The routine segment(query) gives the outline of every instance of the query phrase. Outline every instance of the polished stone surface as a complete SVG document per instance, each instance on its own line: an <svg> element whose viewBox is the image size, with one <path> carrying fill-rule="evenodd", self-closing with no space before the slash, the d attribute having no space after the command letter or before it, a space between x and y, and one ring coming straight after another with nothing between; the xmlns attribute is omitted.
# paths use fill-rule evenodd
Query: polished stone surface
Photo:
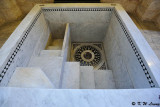
<svg viewBox="0 0 160 107"><path fill-rule="evenodd" d="M5 86L8 82L12 75L12 74L16 68L17 67L27 66L27 65L29 61L32 56L39 52L39 49L42 49L44 44L45 44L45 39L41 45L37 45L39 40L40 42L43 38L45 34L47 40L47 35L46 35L48 32L47 25L44 19L43 14L39 14L39 19L37 19L33 24L33 21L38 13L40 8L36 6L32 9L32 11L27 16L20 24L16 29L11 35L0 50L0 60L1 58L0 65L0 70L1 74L2 72L5 68L6 65L8 67L4 77L3 80L0 85ZM30 30L27 30L28 28L32 23L32 27L30 27ZM45 26L40 26L40 25L44 25Z"/></svg>
<svg viewBox="0 0 160 107"><path fill-rule="evenodd" d="M72 41L77 42L77 41L82 42L87 42L88 38L90 38L90 42L98 42L102 41L102 40L105 35L106 30L109 23L111 12L112 11L44 11L44 14L46 19L49 23L50 28L53 36L55 38L62 38L64 37L65 29L65 25L66 23L70 23L71 31L71 37ZM84 6L86 5L81 4ZM92 38L89 37L92 36ZM60 4L63 5L65 4Z"/></svg>
<svg viewBox="0 0 160 107"><path fill-rule="evenodd" d="M119 11L119 13L118 13L123 21L124 24L125 22L125 25L127 29L127 30L131 36L132 40L132 41L135 45L136 48L139 53L139 54L141 57L145 66L148 71L148 73L151 75L146 75L146 78L150 76L154 82L155 87L159 87L160 85L160 79L158 75L160 75L160 62L159 60L147 42L144 38L141 33L131 19L132 18L129 18L127 13L124 11ZM123 8L119 6L115 8L118 10L120 10ZM149 77L148 82L151 81ZM153 84L151 83L150 85L152 86ZM145 72L145 71L146 70L142 71Z"/></svg>
<svg viewBox="0 0 160 107"><path fill-rule="evenodd" d="M95 88L98 89L115 89L116 88L115 85L115 81L113 77L113 74L111 70L98 70L94 71L95 84Z"/></svg>
<svg viewBox="0 0 160 107"><path fill-rule="evenodd" d="M43 56L41 57L45 56L49 57L56 56L61 56L61 52L63 51L60 50L42 50L39 56Z"/></svg>
<svg viewBox="0 0 160 107"><path fill-rule="evenodd" d="M10 80L8 84L8 87L14 87L29 88L54 88L54 86L43 71L39 68L29 68L23 67L25 68L20 67L22 68L16 68L16 69Z"/></svg>
<svg viewBox="0 0 160 107"><path fill-rule="evenodd" d="M63 74L62 83L62 87L60 88L67 89L79 89L80 87L80 69L79 62L66 62L65 65Z"/></svg>
<svg viewBox="0 0 160 107"><path fill-rule="evenodd" d="M80 89L95 89L95 80L94 75L93 66L80 66Z"/></svg>
<svg viewBox="0 0 160 107"><path fill-rule="evenodd" d="M62 61L62 57L54 57L56 56L49 57L45 56L43 57L36 57L32 58L28 66L29 67L38 67L42 69L49 79L53 84L55 87L55 88L59 88L60 80L61 73Z"/></svg>
<svg viewBox="0 0 160 107"><path fill-rule="evenodd" d="M52 107L50 106L59 107L133 107L132 102L136 104L135 107L139 107L138 102L141 102L142 106L144 106L142 102L147 102L147 103L146 107L151 107L156 105L149 105L151 102L155 104L155 103L159 104L160 103L159 98L160 89L155 88L153 89L119 89L109 90L111 89L105 90L89 90L91 89L85 90L74 89L70 90L64 89L60 90L46 89L35 89L15 88L0 88L0 106L3 107L23 107L47 107L45 106Z"/></svg>

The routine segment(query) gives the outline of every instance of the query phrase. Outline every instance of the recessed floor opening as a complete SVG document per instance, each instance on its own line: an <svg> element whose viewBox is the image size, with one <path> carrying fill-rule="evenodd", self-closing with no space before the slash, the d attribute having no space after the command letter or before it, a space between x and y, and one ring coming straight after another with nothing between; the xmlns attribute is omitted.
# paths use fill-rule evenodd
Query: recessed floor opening
<svg viewBox="0 0 160 107"><path fill-rule="evenodd" d="M103 47L102 43L72 43L71 54L71 59L69 60L74 61L80 62L80 66L92 66L95 68L93 69L100 70L106 70L107 66L106 60Z"/></svg>

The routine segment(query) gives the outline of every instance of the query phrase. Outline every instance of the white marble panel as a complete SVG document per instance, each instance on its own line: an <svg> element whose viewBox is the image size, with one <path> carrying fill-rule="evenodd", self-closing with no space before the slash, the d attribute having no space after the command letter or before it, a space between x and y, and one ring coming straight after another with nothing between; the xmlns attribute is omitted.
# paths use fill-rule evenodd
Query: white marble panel
<svg viewBox="0 0 160 107"><path fill-rule="evenodd" d="M90 90L92 89L87 90L83 90L75 89L70 90L64 89L66 90L60 89L62 90L48 89L36 89L16 88L0 88L0 106L3 107L50 107L54 106L55 107L134 107L132 106L139 107L139 106L152 107L152 106L156 107L156 105L149 105L151 102L155 104L159 104L159 97L160 89L157 88L153 89L126 89L118 90L120 89L109 90L111 89L105 90ZM143 102L147 102L147 105L143 105ZM139 101L141 105L137 105ZM133 106L132 103L136 103Z"/></svg>
<svg viewBox="0 0 160 107"><path fill-rule="evenodd" d="M1 73L4 69L5 71L1 74L4 75L3 79L0 84L2 86L8 85L7 84L14 71L16 67L19 67L26 66L30 58L35 46L35 44L37 41L37 35L33 34L40 28L34 27L40 22L34 22L35 23L32 29L25 40L23 39L22 41L22 38L25 34L29 27L33 22L35 19L35 18L38 14L40 10L41 9L37 6L35 6L32 10L21 23L11 35L7 41L6 42L1 49L0 54L0 60L1 58L0 65L0 71ZM18 45L22 44L21 47L19 46ZM6 65L7 61L9 63ZM39 21L40 19L36 20ZM20 47L20 49L17 48ZM10 61L9 59L10 57ZM5 70L4 68L5 66Z"/></svg>
<svg viewBox="0 0 160 107"><path fill-rule="evenodd" d="M32 58L28 66L29 67L37 67L41 68L53 84L55 87L55 88L59 88L60 80L62 64L62 57L53 57L55 56L50 57L44 56L46 57L36 57Z"/></svg>
<svg viewBox="0 0 160 107"><path fill-rule="evenodd" d="M134 51L134 49L132 49L131 44L128 40L125 33L122 28L122 24L121 26L117 19L117 18L114 13L113 13L109 27L107 33L106 37L104 41L104 45L108 63L110 69L114 70L113 71L114 78L116 78L116 86L127 88L126 85L127 83L130 88L148 88L152 86L152 85L149 84L149 81L151 81L151 79L146 79L150 76L154 82L154 85L158 84L157 83L154 78L148 67L148 66L143 58L143 54L142 56L141 54L138 47L136 47L136 48L140 55L141 55L141 58L146 67L147 70L148 68L149 75L145 76L146 71L144 71L138 59ZM137 46L134 40L132 40L135 46ZM121 83L119 82L122 82L122 87L120 86ZM123 74L128 75L129 76L124 76ZM123 83L124 81L126 84ZM127 30L127 28L124 29ZM133 39L132 37L130 36L132 39ZM144 43L146 42L144 41L143 41ZM133 85L133 86L131 85L132 83ZM139 57L140 59L140 56L138 56ZM129 32L128 34L130 34ZM124 23L123 24L124 26ZM126 71L126 74L125 73Z"/></svg>
<svg viewBox="0 0 160 107"><path fill-rule="evenodd" d="M33 68L17 67L15 71L8 84L8 87L14 87L29 88L54 88L53 84L51 82L43 71L39 68Z"/></svg>
<svg viewBox="0 0 160 107"><path fill-rule="evenodd" d="M111 11L45 11L43 12L45 15L46 20L59 23L63 22L64 23L89 23L102 22L100 23L105 22L103 23L109 22L111 13Z"/></svg>
<svg viewBox="0 0 160 107"><path fill-rule="evenodd" d="M52 35L53 38L56 39L63 39L64 37L66 25L66 23L59 23L55 21L56 22L52 21L48 21L49 25Z"/></svg>
<svg viewBox="0 0 160 107"><path fill-rule="evenodd" d="M144 38L141 33L138 29L134 23L125 11L120 11L124 9L120 6L116 6L115 9L116 9L119 16L122 21L123 19L123 23L129 33L131 38L132 38L133 42L135 45L147 69L153 82L154 82L155 87L160 87L160 77L159 79L160 71L160 62L158 58L153 51L147 42Z"/></svg>
<svg viewBox="0 0 160 107"><path fill-rule="evenodd" d="M91 35L92 37L92 39L90 39L90 42L100 42L105 35L106 31L105 33L106 28L108 25L110 19L111 13L111 11L44 11L44 14L46 19L49 23L50 28L53 36L53 38L61 38L65 37L63 36L65 29L65 25L66 23L70 23L72 39L75 42L87 42L84 40L87 40Z"/></svg>
<svg viewBox="0 0 160 107"><path fill-rule="evenodd" d="M44 50L48 40L50 33L51 35L50 29L47 22L46 21L44 17L43 12L39 18L40 21L38 22L37 20L38 25L34 27L38 28L40 29L36 29L34 35L38 35L38 42L37 42L33 52L32 57L36 56L40 54L41 50Z"/></svg>
<svg viewBox="0 0 160 107"><path fill-rule="evenodd" d="M62 87L60 88L65 89L79 89L80 87L80 68L79 64L80 66L79 62L66 62L65 65L63 74L62 83Z"/></svg>
<svg viewBox="0 0 160 107"><path fill-rule="evenodd" d="M80 66L80 88L83 89L95 89L95 80L94 75L93 66Z"/></svg>
<svg viewBox="0 0 160 107"><path fill-rule="evenodd" d="M17 51L17 55L16 52L12 52L15 53L15 57L11 64L12 67L10 67L5 75L8 78L4 78L3 81L7 79L6 84L7 82L10 78L12 75L12 71L13 73L16 67L20 67L27 66L28 63L32 55L38 54L35 52L38 52L38 50L41 45L40 45L36 47L36 45L39 39L38 40L39 36L44 36L43 33L43 31L44 27L39 25L43 24L43 20L42 22L43 17L42 14L41 14L38 19L35 23L33 27L29 33L27 37L23 42L21 47L18 52L18 49ZM19 45L17 44L19 43L15 44L15 46ZM23 37L24 35L25 34L21 35ZM16 64L14 65L12 65L12 64ZM44 45L43 43L42 45Z"/></svg>
<svg viewBox="0 0 160 107"><path fill-rule="evenodd" d="M61 56L61 50L42 50L40 54L40 57L44 57L44 56L48 57L57 56Z"/></svg>
<svg viewBox="0 0 160 107"><path fill-rule="evenodd" d="M102 23L98 23L94 22L96 23L72 23L70 24L71 32L71 38L72 42L102 42L102 41L106 34L106 30L108 26L109 23L104 22Z"/></svg>
<svg viewBox="0 0 160 107"><path fill-rule="evenodd" d="M112 70L113 72L113 76L115 81L116 87L116 88L121 89L133 88L134 87L132 82L128 71L122 57L121 53L120 48L117 41L118 41L116 35L115 36L116 32L114 29L115 26L111 24L113 23L111 22L108 28L106 36L104 39L104 43L103 41L105 53L108 65L108 68Z"/></svg>
<svg viewBox="0 0 160 107"><path fill-rule="evenodd" d="M115 85L115 81L113 77L112 71L110 70L96 70L98 71L94 71L95 84L95 88L98 89L115 89L116 88Z"/></svg>

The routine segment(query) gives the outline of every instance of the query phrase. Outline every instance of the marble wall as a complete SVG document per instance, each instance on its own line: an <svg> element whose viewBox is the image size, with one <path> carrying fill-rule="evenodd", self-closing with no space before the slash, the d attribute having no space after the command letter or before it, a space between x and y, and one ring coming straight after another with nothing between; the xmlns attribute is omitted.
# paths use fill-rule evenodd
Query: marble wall
<svg viewBox="0 0 160 107"><path fill-rule="evenodd" d="M36 55L42 49L44 49L47 41L47 39L50 33L49 34L49 29L47 24L45 21L44 15L43 14L39 7L35 6L32 10L17 28L12 34L6 42L1 49L0 54L0 60L1 58L0 67L0 86L6 86L9 80L16 68L17 67L22 67L27 66L28 63L32 55Z"/></svg>
<svg viewBox="0 0 160 107"><path fill-rule="evenodd" d="M65 62L69 61L70 57L71 46L71 42L70 29L70 24L68 23L67 22L66 26L64 38L62 50L61 55L63 57L64 61Z"/></svg>
<svg viewBox="0 0 160 107"><path fill-rule="evenodd" d="M120 26L118 26L119 24L117 21L117 20L114 15L113 13L110 24L107 30L106 37L105 37L103 42L104 46L105 53L108 65L108 68L113 71L113 76L115 80L116 88L121 89L135 88L134 87L128 71L126 65L122 56L122 55L119 43L119 39L120 38L116 37L121 35L119 34L121 31Z"/></svg>
<svg viewBox="0 0 160 107"><path fill-rule="evenodd" d="M44 17L44 16L43 12L39 18L39 20L37 20L37 24L38 24L34 30L33 28L34 34L35 35L39 36L35 39L39 41L36 42L36 45L32 54L32 57L31 58L39 55L42 49L43 51L45 48L50 35L51 34L50 29L47 22L46 21Z"/></svg>
<svg viewBox="0 0 160 107"><path fill-rule="evenodd" d="M59 88L60 87L61 89L63 82L62 84L63 80L62 82L63 79L62 79L64 76L65 69L65 65L68 64L65 62L68 62L70 58L71 43L70 28L70 27L69 23L67 23L65 28L65 32L64 37L62 49L61 55L62 59L63 57L62 62L61 76L61 80Z"/></svg>
<svg viewBox="0 0 160 107"><path fill-rule="evenodd" d="M49 23L50 28L53 36L53 38L63 38L64 36L65 29L65 25L66 23L70 23L70 28L71 28L70 32L71 34L71 38L72 42L88 42L88 38L90 42L100 42L104 38L106 31L107 28L109 23L111 12L112 11L73 11L54 11L54 7L53 9L44 10L44 14L46 19ZM92 39L91 37L92 35Z"/></svg>
<svg viewBox="0 0 160 107"><path fill-rule="evenodd" d="M104 47L106 55L106 57L109 69L110 69L113 71L113 75L115 79L117 89L118 88L149 88L151 87L144 72L144 68L142 68L142 66L139 62L140 55L137 59L137 56L134 49L138 48L139 47L134 48L133 50L132 46L133 42L131 43L128 39L128 37L127 37L123 27L122 26L119 22L120 19L117 19L115 12L112 15L110 23L106 36L104 40ZM150 72L150 76L153 76L152 75ZM153 77L152 77L153 81L154 81Z"/></svg>

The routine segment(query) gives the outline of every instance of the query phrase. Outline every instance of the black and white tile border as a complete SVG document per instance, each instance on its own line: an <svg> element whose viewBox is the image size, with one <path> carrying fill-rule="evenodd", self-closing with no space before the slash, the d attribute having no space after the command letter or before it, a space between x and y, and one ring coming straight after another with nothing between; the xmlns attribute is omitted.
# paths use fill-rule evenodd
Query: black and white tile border
<svg viewBox="0 0 160 107"><path fill-rule="evenodd" d="M98 47L102 50L102 44L92 44Z"/></svg>
<svg viewBox="0 0 160 107"><path fill-rule="evenodd" d="M54 8L50 9L41 9L46 12L53 11L113 11L113 8Z"/></svg>
<svg viewBox="0 0 160 107"><path fill-rule="evenodd" d="M4 77L11 64L13 63L15 57L20 50L20 49L22 45L26 39L28 35L32 29L38 19L42 12L41 10L37 15L28 29L23 36L21 40L18 44L14 51L11 55L6 64L0 75L0 82L1 84L2 80Z"/></svg>
<svg viewBox="0 0 160 107"><path fill-rule="evenodd" d="M155 87L155 85L146 67L137 49L136 50L136 46L134 44L132 39L124 26L116 11L115 9L114 12L114 13L117 18L118 22L119 22L121 27L124 32L124 33L126 36L135 54L142 68L149 83L151 88Z"/></svg>
<svg viewBox="0 0 160 107"><path fill-rule="evenodd" d="M105 61L100 68L97 70L106 70L107 69L106 66Z"/></svg>
<svg viewBox="0 0 160 107"><path fill-rule="evenodd" d="M117 10L112 9L114 8L56 8L52 9L41 9L45 12L52 11L112 11L114 10L114 13L117 18L118 22L120 23L121 27L125 34L135 54L142 68L149 83L151 87L151 88L155 87L155 85L145 65L143 62L143 61L133 42L129 34L125 28L123 24L116 11ZM15 50L12 54L7 63L2 71L0 75L0 84L2 80L7 71L8 70L16 55L20 49L23 43L27 37L29 33L33 27L40 15L41 15L42 11L40 11L37 15L33 22L30 26L26 32L17 46Z"/></svg>

